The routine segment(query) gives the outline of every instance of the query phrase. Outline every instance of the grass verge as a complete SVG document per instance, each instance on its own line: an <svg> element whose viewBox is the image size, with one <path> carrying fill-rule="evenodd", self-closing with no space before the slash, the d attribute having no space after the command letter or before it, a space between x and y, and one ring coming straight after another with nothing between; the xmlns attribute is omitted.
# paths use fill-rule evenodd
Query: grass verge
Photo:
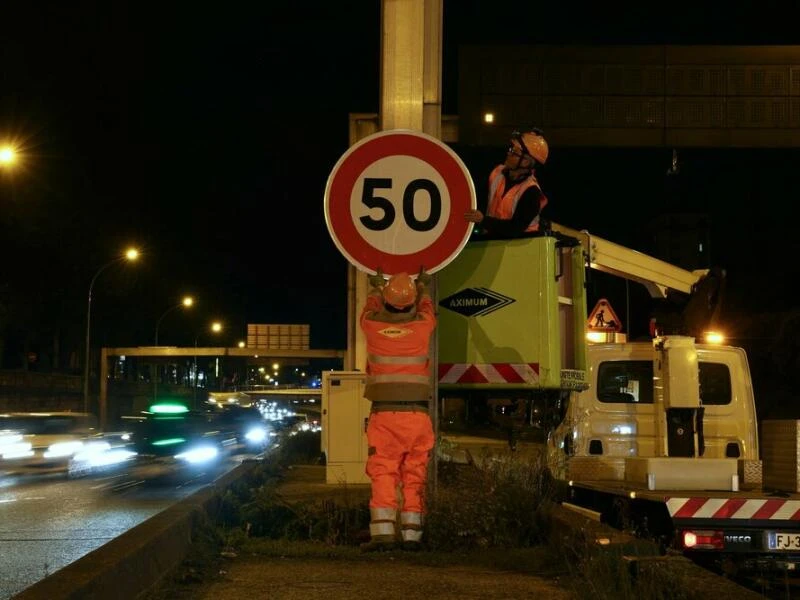
<svg viewBox="0 0 800 600"><path fill-rule="evenodd" d="M543 464L534 458L519 458L513 454L480 461L480 466L439 463L435 490L430 488L425 530L427 551L418 553L393 552L397 560L429 566L467 565L507 572L519 572L559 581L559 585L579 598L626 600L683 600L690 597L672 569L658 568L635 572L618 549L600 547L580 531L564 532L551 517L554 489ZM198 536L191 553L183 565L144 600L196 598L197 585L214 581L224 573L226 561L240 555L282 558L370 561L384 558L359 552L358 542L368 540L369 510L365 500L345 495L327 501L287 501L277 491L291 465L315 463L318 459L319 433L303 433L289 439L246 477L223 492L218 513Z"/></svg>

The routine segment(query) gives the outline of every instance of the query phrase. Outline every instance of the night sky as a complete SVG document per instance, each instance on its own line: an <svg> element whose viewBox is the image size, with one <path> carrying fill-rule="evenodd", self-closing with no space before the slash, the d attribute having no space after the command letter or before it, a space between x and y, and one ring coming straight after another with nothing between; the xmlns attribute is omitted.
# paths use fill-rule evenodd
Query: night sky
<svg viewBox="0 0 800 600"><path fill-rule="evenodd" d="M346 262L330 240L322 211L325 182L335 162L347 148L348 113L378 110L380 2L139 3L87 1L83 2L19 3L3 16L0 81L0 139L18 142L24 155L19 169L0 175L0 338L6 339L2 366L14 367L24 339L32 349L51 347L56 332L63 346L81 350L88 284L95 271L131 243L145 251L139 265L109 268L96 280L93 308L93 347L152 345L156 319L187 292L196 296L198 305L191 315L175 312L162 321L159 343L189 346L212 317L224 320L231 345L245 337L247 323L310 323L312 348L345 347ZM786 292L798 271L796 151L739 151L707 149L683 152L686 202L701 204L712 216L715 258L730 271L731 282L747 293L729 293L735 310L788 310L798 303ZM498 2L452 0L444 2L443 114L457 114L457 47L469 43L668 43L789 44L799 42L794 19L782 9L722 8L706 14L673 2L612 15L607 4L590 8L510 4L498 12ZM662 198L670 150L553 149L552 166L542 177L552 220L628 244L638 244L643 198ZM460 148L482 199L487 170L504 149Z"/></svg>

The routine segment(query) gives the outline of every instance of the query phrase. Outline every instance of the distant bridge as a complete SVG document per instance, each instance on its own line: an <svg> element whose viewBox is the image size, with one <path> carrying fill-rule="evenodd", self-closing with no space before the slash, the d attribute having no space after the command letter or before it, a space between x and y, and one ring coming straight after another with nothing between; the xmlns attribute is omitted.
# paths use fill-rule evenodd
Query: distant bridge
<svg viewBox="0 0 800 600"><path fill-rule="evenodd" d="M347 350L317 349L300 350L296 349L289 349L204 347L151 346L149 347L132 347L102 348L101 353L100 387L99 391L98 416L101 428L105 429L108 424L108 393L109 359L117 356L155 357L191 357L200 356L269 358L338 358L347 363ZM264 395L318 395L322 392L317 389L274 389L264 385L262 390L254 389L260 386L241 386L236 389L245 393L257 391Z"/></svg>

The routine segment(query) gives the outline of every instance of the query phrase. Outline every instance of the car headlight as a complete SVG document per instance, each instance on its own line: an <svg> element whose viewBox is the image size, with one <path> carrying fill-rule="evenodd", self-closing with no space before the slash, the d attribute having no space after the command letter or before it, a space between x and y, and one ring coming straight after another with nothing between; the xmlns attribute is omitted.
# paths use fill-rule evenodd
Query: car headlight
<svg viewBox="0 0 800 600"><path fill-rule="evenodd" d="M5 430L0 433L0 448L3 448L4 446L22 441L22 434L11 431Z"/></svg>
<svg viewBox="0 0 800 600"><path fill-rule="evenodd" d="M110 444L107 442L92 441L87 443L82 447L77 450L74 454L74 460L81 462L91 462L98 456L111 448Z"/></svg>
<svg viewBox="0 0 800 600"><path fill-rule="evenodd" d="M219 453L218 448L211 446L202 446L193 448L174 456L175 458L187 461L192 464L204 463L215 459Z"/></svg>
<svg viewBox="0 0 800 600"><path fill-rule="evenodd" d="M246 433L245 437L249 442L256 443L263 442L267 437L267 430L263 427L258 426L250 428Z"/></svg>
<svg viewBox="0 0 800 600"><path fill-rule="evenodd" d="M75 455L75 460L83 463L91 467L105 467L122 463L131 459L137 455L137 453L123 448L110 448L104 451L89 452L85 453L82 452Z"/></svg>
<svg viewBox="0 0 800 600"><path fill-rule="evenodd" d="M15 459L33 456L32 446L30 442L23 441L22 434L4 434L0 436L0 458L7 459Z"/></svg>
<svg viewBox="0 0 800 600"><path fill-rule="evenodd" d="M60 442L50 445L43 455L46 458L54 458L70 456L81 450L83 446L83 442L79 441L70 441L68 442Z"/></svg>

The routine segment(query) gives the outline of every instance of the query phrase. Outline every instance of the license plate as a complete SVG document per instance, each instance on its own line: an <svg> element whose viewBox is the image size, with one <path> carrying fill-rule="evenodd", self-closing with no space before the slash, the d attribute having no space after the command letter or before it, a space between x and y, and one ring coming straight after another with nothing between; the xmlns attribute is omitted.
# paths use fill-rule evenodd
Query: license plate
<svg viewBox="0 0 800 600"><path fill-rule="evenodd" d="M768 546L770 550L800 550L800 532L768 532Z"/></svg>

